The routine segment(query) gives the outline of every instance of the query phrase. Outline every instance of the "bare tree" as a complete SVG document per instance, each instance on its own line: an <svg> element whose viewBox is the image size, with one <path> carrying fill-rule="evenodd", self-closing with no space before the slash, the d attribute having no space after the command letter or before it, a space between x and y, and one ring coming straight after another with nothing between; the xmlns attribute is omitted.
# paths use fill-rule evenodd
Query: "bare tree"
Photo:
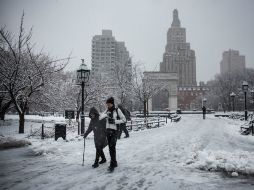
<svg viewBox="0 0 254 190"><path fill-rule="evenodd" d="M5 115L8 111L9 110L12 108L13 108L12 100L9 96L7 90L6 92L2 86L0 89L0 120L4 120L5 119Z"/></svg>
<svg viewBox="0 0 254 190"><path fill-rule="evenodd" d="M167 86L167 84L165 83L160 82L162 81L146 78L145 79L144 74L143 72L140 68L140 65L135 65L133 68L133 83L132 85L135 98L143 104L143 109L144 117L148 116L147 115L147 104L149 99L150 99L159 92Z"/></svg>
<svg viewBox="0 0 254 190"><path fill-rule="evenodd" d="M122 105L127 106L128 97L130 99L131 99L133 95L132 88L132 84L133 80L132 75L132 67L131 60L130 58L124 62L115 62L115 63L112 69L113 70L114 80L116 84L117 88L117 98Z"/></svg>
<svg viewBox="0 0 254 190"><path fill-rule="evenodd" d="M43 52L35 53L33 52L35 45L31 45L32 29L27 33L25 33L23 24L24 20L24 12L21 19L19 34L17 39L7 31L5 27L0 28L1 48L1 67L0 74L1 82L4 88L8 93L19 115L19 133L24 133L24 126L25 120L24 116L27 109L32 96L43 89L43 87L48 81L50 75L61 70L65 67L68 62L70 58L58 60L52 60L49 56L42 53Z"/></svg>
<svg viewBox="0 0 254 190"><path fill-rule="evenodd" d="M249 84L249 88L254 88L254 69L250 69L246 68L243 72L238 71L225 73L216 75L214 80L208 81L208 85L210 89L209 96L209 100L213 106L213 107L217 107L219 102L221 104L224 110L230 110L232 106L232 100L229 93L233 92L237 95L235 100L237 101L239 100L243 100L242 83L243 81L247 81ZM236 105L235 103L235 108L239 110L243 107L242 106L238 101Z"/></svg>

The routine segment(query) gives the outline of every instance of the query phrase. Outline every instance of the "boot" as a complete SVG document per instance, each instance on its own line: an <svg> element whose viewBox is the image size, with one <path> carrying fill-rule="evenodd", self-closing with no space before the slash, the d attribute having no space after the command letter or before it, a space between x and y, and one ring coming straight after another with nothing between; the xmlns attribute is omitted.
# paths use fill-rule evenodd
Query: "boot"
<svg viewBox="0 0 254 190"><path fill-rule="evenodd" d="M110 165L108 168L108 172L113 172L114 171L114 167Z"/></svg>
<svg viewBox="0 0 254 190"><path fill-rule="evenodd" d="M108 168L108 172L113 172L116 167L118 166L117 162L113 163L111 162L110 166Z"/></svg>
<svg viewBox="0 0 254 190"><path fill-rule="evenodd" d="M110 167L115 167L113 168L118 167L117 160L116 162L112 162L110 163Z"/></svg>
<svg viewBox="0 0 254 190"><path fill-rule="evenodd" d="M101 164L106 163L107 160L105 158L103 159L98 163Z"/></svg>
<svg viewBox="0 0 254 190"><path fill-rule="evenodd" d="M93 168L97 168L99 166L98 162L95 162L92 166Z"/></svg>

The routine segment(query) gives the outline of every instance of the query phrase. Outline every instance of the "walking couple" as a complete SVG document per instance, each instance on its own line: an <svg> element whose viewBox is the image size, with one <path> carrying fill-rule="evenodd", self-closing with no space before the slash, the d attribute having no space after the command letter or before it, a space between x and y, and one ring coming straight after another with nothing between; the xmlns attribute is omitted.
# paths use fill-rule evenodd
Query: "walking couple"
<svg viewBox="0 0 254 190"><path fill-rule="evenodd" d="M92 167L96 168L101 164L105 163L106 159L103 150L107 145L107 143L109 147L109 151L111 159L110 165L108 168L108 172L113 172L115 167L117 167L116 152L116 144L118 136L118 126L121 124L126 123L126 119L121 109L119 109L115 107L114 98L110 97L106 102L107 107L106 111L101 114L93 107L90 111L89 116L91 119L89 126L87 130L84 135L85 139L92 130L94 133L94 141L96 150L96 154L95 161ZM99 161L100 157L102 159Z"/></svg>

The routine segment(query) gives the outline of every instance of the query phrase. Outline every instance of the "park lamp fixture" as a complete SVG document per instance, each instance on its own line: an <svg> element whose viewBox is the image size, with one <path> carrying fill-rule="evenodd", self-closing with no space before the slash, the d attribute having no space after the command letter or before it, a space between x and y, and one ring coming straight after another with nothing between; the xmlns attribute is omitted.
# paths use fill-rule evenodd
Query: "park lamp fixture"
<svg viewBox="0 0 254 190"><path fill-rule="evenodd" d="M254 97L254 89L253 89L249 92L251 92L252 97Z"/></svg>
<svg viewBox="0 0 254 190"><path fill-rule="evenodd" d="M234 98L236 95L234 92L231 92L230 95L230 97Z"/></svg>
<svg viewBox="0 0 254 190"><path fill-rule="evenodd" d="M90 71L87 66L84 62L84 59L80 59L82 60L82 62L78 70L77 71L77 84L80 85L81 85L82 89L81 107L81 134L84 134L85 130L85 122L84 107L84 103L85 83L88 83L89 79ZM78 132L79 134L79 129ZM83 158L84 160L84 157Z"/></svg>
<svg viewBox="0 0 254 190"><path fill-rule="evenodd" d="M79 84L83 82L86 83L90 80L89 79L90 71L87 66L84 62L84 59L80 59L82 60L82 63L77 71L77 80Z"/></svg>
<svg viewBox="0 0 254 190"><path fill-rule="evenodd" d="M247 92L248 90L248 82L247 81L243 81L242 86L242 88L243 92Z"/></svg>

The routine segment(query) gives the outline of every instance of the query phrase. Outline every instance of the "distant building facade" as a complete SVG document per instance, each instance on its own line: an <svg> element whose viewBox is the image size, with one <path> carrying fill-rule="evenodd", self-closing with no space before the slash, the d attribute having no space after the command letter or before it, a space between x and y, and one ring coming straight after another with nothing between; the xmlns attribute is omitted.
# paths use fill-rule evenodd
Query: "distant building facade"
<svg viewBox="0 0 254 190"><path fill-rule="evenodd" d="M103 81L108 83L113 87L116 81L114 79L115 70L114 70L117 64L121 65L124 64L126 65L125 69L131 76L132 70L132 65L128 50L127 49L124 42L121 42L117 41L113 35L111 30L102 30L102 34L100 35L95 35L92 40L92 54L91 67L92 65L91 72L91 78L94 80Z"/></svg>
<svg viewBox="0 0 254 190"><path fill-rule="evenodd" d="M202 105L202 101L207 97L205 96L209 93L209 89L210 90L208 86L204 84L200 84L199 86L185 87L178 87L178 108L182 110L201 110Z"/></svg>
<svg viewBox="0 0 254 190"><path fill-rule="evenodd" d="M197 86L196 77L196 62L195 51L190 48L190 43L186 43L186 29L182 27L178 15L178 11L175 9L173 12L173 20L171 26L168 30L167 35L167 42L163 56L163 60L160 64L160 70L157 74L153 73L159 77L163 74L159 73L167 73L168 81L171 88L167 88L162 90L153 97L149 104L153 109L151 110L165 110L165 108L169 108L171 110L175 110L178 108L185 110L196 109L197 105L196 101L199 99L202 101L202 98L207 90L206 88Z"/></svg>
<svg viewBox="0 0 254 190"><path fill-rule="evenodd" d="M173 21L170 28L168 29L167 36L167 42L163 56L163 60L160 64L160 71L163 72L173 72L178 73L178 86L180 87L191 86L195 86L197 85L196 78L196 64L195 51L191 49L190 48L190 43L186 43L186 29L182 27L178 16L178 11L175 9L173 12Z"/></svg>
<svg viewBox="0 0 254 190"><path fill-rule="evenodd" d="M222 57L222 61L220 63L220 72L221 74L229 72L242 71L244 71L246 67L245 64L245 56L241 55L240 55L239 51L230 49L228 51L224 51Z"/></svg>

